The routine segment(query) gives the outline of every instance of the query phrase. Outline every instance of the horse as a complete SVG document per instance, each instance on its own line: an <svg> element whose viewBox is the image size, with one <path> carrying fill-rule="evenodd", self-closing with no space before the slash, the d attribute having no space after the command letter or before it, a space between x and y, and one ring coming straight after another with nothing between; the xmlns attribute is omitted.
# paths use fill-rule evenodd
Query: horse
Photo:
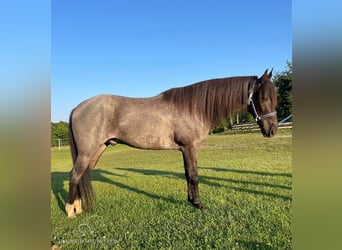
<svg viewBox="0 0 342 250"><path fill-rule="evenodd" d="M197 153L199 148L207 138L211 126L230 116L239 109L247 107L248 112L252 114L259 126L263 136L268 137L274 136L278 127L276 112L277 98L276 89L271 80L273 68L269 74L267 68L260 78L256 76L243 76L213 79L199 82L183 87L169 89L156 96L148 98L134 98L105 94L99 95L84 101L72 110L69 121L69 137L73 166L70 172L69 187L67 202L65 208L68 218L74 218L82 212L82 200L86 210L91 210L94 196L91 184L91 171L96 165L101 155L109 145L125 144L134 148L143 149L159 150L168 149L181 151L183 158L185 175L187 182L187 199L195 208L203 209L204 207L200 199L198 185Z"/></svg>

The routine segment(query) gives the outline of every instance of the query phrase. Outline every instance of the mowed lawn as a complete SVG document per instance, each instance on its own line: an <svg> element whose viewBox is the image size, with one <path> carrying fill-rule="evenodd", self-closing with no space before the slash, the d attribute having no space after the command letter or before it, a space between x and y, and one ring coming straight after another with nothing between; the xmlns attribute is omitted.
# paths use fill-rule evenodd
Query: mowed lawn
<svg viewBox="0 0 342 250"><path fill-rule="evenodd" d="M263 138L260 133L254 133L223 135L211 135L201 148L198 156L200 197L206 209L200 211L187 202L187 192L181 152L175 151L154 151L133 149L124 145L108 147L92 174L92 182L96 197L96 204L93 211L84 213L75 219L68 219L64 210L65 202L67 197L69 172L72 166L68 147L59 150L54 147L51 151L51 222L52 228L51 245L57 245L63 249L291 249L292 183L292 137L291 130L282 130L272 139Z"/></svg>

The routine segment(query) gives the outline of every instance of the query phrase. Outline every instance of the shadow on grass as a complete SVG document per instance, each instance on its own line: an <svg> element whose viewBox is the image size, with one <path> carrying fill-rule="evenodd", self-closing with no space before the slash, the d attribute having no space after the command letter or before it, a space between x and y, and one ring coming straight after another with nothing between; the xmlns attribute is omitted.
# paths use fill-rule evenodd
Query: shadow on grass
<svg viewBox="0 0 342 250"><path fill-rule="evenodd" d="M218 172L229 172L245 174L250 174L266 176L279 176L292 178L292 174L290 173L272 173L260 171L245 170L235 169L218 168L212 167L200 167L198 168L203 169L212 170Z"/></svg>
<svg viewBox="0 0 342 250"><path fill-rule="evenodd" d="M273 184L262 182L247 181L237 180L229 178L224 178L208 176L199 175L199 183L215 187L223 187L235 190L236 191L268 196L275 198L280 198L286 200L291 200L293 197L274 193L268 192L250 189L245 187L239 187L218 183L221 182L226 182L231 184L250 185L281 189L291 190L291 186ZM162 176L170 178L175 178L184 179L185 182L185 177L183 173L179 173L170 171L158 170L143 169L129 168L116 168L119 170L137 173L145 175L158 176ZM274 176L283 176L290 177L293 175L284 173L284 174L262 172L230 169L220 169L220 171L235 172L243 174L248 174ZM207 168L199 167L199 169L213 169L211 168Z"/></svg>
<svg viewBox="0 0 342 250"><path fill-rule="evenodd" d="M155 194L144 191L135 187L129 186L120 182L115 181L105 176L106 175L113 175L123 177L128 177L125 175L120 175L112 173L112 172L100 169L97 169L92 171L92 180L94 180L114 185L118 187L129 191L138 194L143 195L149 198L160 200L161 200L175 204L180 203L180 202L176 200L169 197L165 197Z"/></svg>
<svg viewBox="0 0 342 250"><path fill-rule="evenodd" d="M200 175L199 180L200 184L208 185L214 187L225 187L236 191L249 193L258 195L262 195L287 200L292 200L291 196L282 195L277 193L261 191L243 187L238 187L230 184L237 184L242 186L247 185L251 185L271 188L291 190L291 186L281 185L262 182L248 181L239 180L228 178L224 178L209 176L204 176ZM180 202L169 197L165 197L142 190L135 187L129 186L113 179L112 179L107 176L126 177L126 175L119 175L103 169L96 169L92 171L92 180L110 184L137 194L143 195L149 198L161 200L175 204ZM69 180L69 172L51 172L51 184L53 193L57 201L59 208L64 211L66 201L68 193L64 186L64 182ZM129 168L115 168L118 170L136 173L144 175L155 176L161 176L169 178L175 178L185 180L184 174L170 171L145 169ZM240 174L246 174L268 176L272 177L275 176L292 177L292 174L284 173L273 173L253 171L245 170L199 167L199 169L206 169L215 171L239 173ZM222 182L227 183L229 184L222 184Z"/></svg>
<svg viewBox="0 0 342 250"><path fill-rule="evenodd" d="M106 170L98 169L92 170L91 177L92 181L98 181L110 184L123 189L154 199L161 200L175 204L182 203L169 197L165 197L155 194L144 191L135 187L129 186L117 181L115 181L105 176L108 175L120 177L126 177L126 175L122 175L116 174ZM65 210L65 206L68 194L68 191L64 187L64 183L65 181L69 182L69 172L51 172L51 185L53 193L57 201L59 208L63 211Z"/></svg>
<svg viewBox="0 0 342 250"><path fill-rule="evenodd" d="M51 175L51 185L52 191L57 201L58 207L63 211L65 211L65 205L68 193L67 192L64 188L64 181L69 180L69 172L52 172Z"/></svg>

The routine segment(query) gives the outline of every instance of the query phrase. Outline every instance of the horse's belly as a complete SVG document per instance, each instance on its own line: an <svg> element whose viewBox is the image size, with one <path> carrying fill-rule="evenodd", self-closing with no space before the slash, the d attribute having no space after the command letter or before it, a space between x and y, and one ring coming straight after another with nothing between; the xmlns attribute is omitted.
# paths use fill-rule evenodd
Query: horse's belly
<svg viewBox="0 0 342 250"><path fill-rule="evenodd" d="M166 120L152 115L141 116L142 119L137 119L137 117L134 119L129 119L125 122L120 125L118 136L120 141L133 147L144 149L177 149L180 147L175 143L174 136L174 129L172 124L171 119Z"/></svg>

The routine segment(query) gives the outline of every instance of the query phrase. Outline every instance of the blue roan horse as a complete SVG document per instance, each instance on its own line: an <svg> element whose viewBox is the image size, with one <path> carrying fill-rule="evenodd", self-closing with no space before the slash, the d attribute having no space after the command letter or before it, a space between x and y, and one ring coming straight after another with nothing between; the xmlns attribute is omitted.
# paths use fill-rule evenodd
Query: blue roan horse
<svg viewBox="0 0 342 250"><path fill-rule="evenodd" d="M81 103L71 112L69 126L70 142L73 161L73 167L70 173L69 192L66 208L67 216L73 218L82 212L81 200L83 200L87 208L91 207L93 194L91 184L90 173L97 163L101 155L108 145L115 145L119 143L142 149L167 149L180 150L183 155L185 172L188 188L188 201L198 208L203 208L199 195L198 185L197 154L200 145L206 140L211 125L219 122L223 119L228 117L241 108L246 108L253 115L259 126L263 135L270 138L276 133L278 125L276 114L277 96L276 89L271 81L272 73L266 70L262 77L253 76L241 77L234 77L208 80L184 87L170 89L152 98L133 98L111 95L102 95L96 96Z"/></svg>

